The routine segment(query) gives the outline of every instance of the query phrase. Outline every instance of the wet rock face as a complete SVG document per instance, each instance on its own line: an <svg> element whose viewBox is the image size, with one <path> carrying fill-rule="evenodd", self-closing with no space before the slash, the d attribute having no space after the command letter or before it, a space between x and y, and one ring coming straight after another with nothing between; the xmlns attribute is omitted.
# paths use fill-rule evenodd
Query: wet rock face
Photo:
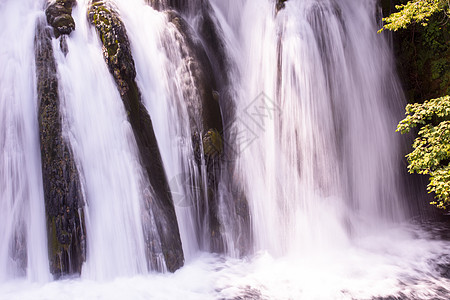
<svg viewBox="0 0 450 300"><path fill-rule="evenodd" d="M84 204L79 176L70 147L62 134L62 126L55 59L53 53L50 28L46 26L45 22L38 22L35 43L35 49L37 80L37 88L39 104L39 120L40 142L44 191L49 251L50 271L57 277L68 274L80 273L82 264L85 260L86 248L84 218L82 208Z"/></svg>
<svg viewBox="0 0 450 300"><path fill-rule="evenodd" d="M142 102L140 92L135 81L136 73L134 61L131 52L128 38L125 27L116 12L108 6L106 1L92 1L88 13L88 19L95 28L103 45L103 54L110 72L114 78L126 109L139 150L142 163L146 171L156 199L149 199L148 208L152 209L161 242L161 246L168 270L172 272L184 265L184 258L174 206L158 146L150 117ZM151 238L145 239L151 243ZM154 248L148 244L149 249ZM153 259L148 257L149 262Z"/></svg>
<svg viewBox="0 0 450 300"><path fill-rule="evenodd" d="M45 12L47 18L47 22L54 28L54 33L57 38L63 34L70 34L75 28L75 24L74 20L71 15L73 6L76 4L76 0L57 0L49 4Z"/></svg>
<svg viewBox="0 0 450 300"><path fill-rule="evenodd" d="M231 124L235 119L236 115L229 76L230 62L226 53L226 47L221 37L221 30L214 18L213 10L207 1L200 0L196 1L188 1L166 0L148 0L155 9L165 10L169 21L178 29L180 49L184 61L199 97L191 95L189 91L184 93L188 112L196 163L201 166L203 157L207 167L207 191L203 191L202 195L207 194L207 200L197 206L199 216L208 216L207 221L197 229L203 231L206 227L210 237L210 245L209 250L216 252L224 252L223 237L221 233L223 226L232 227L235 243L242 254L248 253L251 244L250 219L248 204L239 182L234 179L234 151L230 145L234 143L233 134L223 129L223 124ZM218 201L218 184L221 176L228 185L221 191L228 200L223 205L227 206L228 211L235 215L232 223L220 219ZM183 17L195 15L195 28L191 27ZM225 225L221 223L230 223Z"/></svg>
<svg viewBox="0 0 450 300"><path fill-rule="evenodd" d="M178 40L182 57L195 87L196 95L190 95L189 92L185 92L184 98L186 102L190 124L195 157L199 167L203 164L202 158L206 164L207 178L206 186L207 190L201 193L207 197L202 203L197 204L197 209L200 216L208 216L204 224L200 225L199 231L208 230L210 238L209 245L209 250L216 252L223 252L224 248L219 215L218 200L218 187L221 159L223 152L223 125L216 80L211 63L203 45L195 37L195 32L183 18L177 12L172 11L168 12L168 20L177 28L179 33Z"/></svg>
<svg viewBox="0 0 450 300"><path fill-rule="evenodd" d="M187 104L191 127L191 132L196 133L206 134L210 130L218 132L221 136L223 129L221 110L219 103L219 95L217 91L217 84L211 63L202 44L195 40L195 35L194 31L181 16L172 11L168 13L168 20L176 26L181 36L179 42L185 46L181 48L182 55L188 69L193 79L195 87L198 92L198 97L185 97Z"/></svg>
<svg viewBox="0 0 450 300"><path fill-rule="evenodd" d="M277 0L276 5L276 12L280 11L280 10L285 8L285 2L287 2L287 0Z"/></svg>

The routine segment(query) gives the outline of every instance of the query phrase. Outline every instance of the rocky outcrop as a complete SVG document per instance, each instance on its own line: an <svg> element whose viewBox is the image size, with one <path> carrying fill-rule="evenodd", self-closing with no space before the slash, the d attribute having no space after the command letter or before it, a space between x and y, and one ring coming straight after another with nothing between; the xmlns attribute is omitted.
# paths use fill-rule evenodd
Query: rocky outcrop
<svg viewBox="0 0 450 300"><path fill-rule="evenodd" d="M152 210L160 237L162 249L168 270L172 272L181 267L184 261L180 236L175 211L161 157L150 117L142 101L140 92L135 81L136 73L134 61L131 52L126 30L117 13L103 1L92 1L88 13L88 18L91 24L95 27L103 45L103 54L110 72L113 76L123 101L140 152L140 156L154 193L155 199L149 199L149 206ZM149 243L148 247L153 249L151 239L146 239Z"/></svg>
<svg viewBox="0 0 450 300"><path fill-rule="evenodd" d="M62 134L62 123L60 111L56 65L53 53L50 28L46 26L45 21L38 22L35 43L36 68L37 76L37 91L39 103L39 124L42 167L48 240L50 271L57 277L67 274L80 273L82 264L85 260L86 245L83 209L84 204L79 176L70 146Z"/></svg>
<svg viewBox="0 0 450 300"><path fill-rule="evenodd" d="M63 34L70 34L75 28L75 24L74 20L71 15L73 6L76 4L76 0L57 0L49 3L47 7L45 12L48 24L50 24L54 29L54 33L57 38Z"/></svg>

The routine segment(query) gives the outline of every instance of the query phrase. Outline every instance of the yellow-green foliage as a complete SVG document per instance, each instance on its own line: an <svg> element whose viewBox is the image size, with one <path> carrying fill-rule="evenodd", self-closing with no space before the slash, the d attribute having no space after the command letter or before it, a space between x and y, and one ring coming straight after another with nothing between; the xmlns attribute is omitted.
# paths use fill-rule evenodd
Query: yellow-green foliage
<svg viewBox="0 0 450 300"><path fill-rule="evenodd" d="M385 29L396 31L401 28L405 28L412 23L419 23L425 26L427 25L430 17L434 14L438 12L444 11L445 13L450 14L450 9L449 0L420 0L416 1L408 1L406 4L396 5L398 12L394 13L387 17L382 19L386 24L381 28L379 32L383 31Z"/></svg>
<svg viewBox="0 0 450 300"><path fill-rule="evenodd" d="M431 177L428 186L428 191L436 193L436 201L430 203L444 209L450 205L450 105L450 96L446 96L426 101L422 104L408 104L406 107L406 118L401 121L398 125L397 132L406 133L415 127L420 127L418 135L413 144L413 151L406 156L409 164L408 168L410 173L427 174Z"/></svg>

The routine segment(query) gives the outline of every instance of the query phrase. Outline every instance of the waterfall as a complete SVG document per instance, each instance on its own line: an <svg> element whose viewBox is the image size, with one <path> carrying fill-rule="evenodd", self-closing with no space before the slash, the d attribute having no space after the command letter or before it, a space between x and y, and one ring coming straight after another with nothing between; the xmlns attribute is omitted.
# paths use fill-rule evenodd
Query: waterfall
<svg viewBox="0 0 450 300"><path fill-rule="evenodd" d="M148 110L155 125L157 138L173 197L178 220L180 227L180 232L185 256L187 260L199 250L199 240L193 208L193 202L198 193L195 189L195 184L192 185L193 191L185 190L191 186L185 183L191 171L198 172L194 163L190 132L186 109L183 99L181 85L189 86L188 78L179 78L175 68L182 68L182 60L177 52L172 59L179 59L179 61L170 61L168 56L163 47L164 42L176 42L170 37L166 37L170 32L170 26L165 15L152 9L141 1L123 1L117 0L115 3L127 28L134 58L136 62L137 82L142 93L145 105ZM176 49L177 45L170 45L171 49ZM198 176L194 175L192 179L198 181Z"/></svg>
<svg viewBox="0 0 450 300"><path fill-rule="evenodd" d="M413 223L403 191L401 140L395 129L405 105L388 39L377 33L377 0L99 0L0 0L0 250L0 299L326 299L446 299L449 289L450 246L447 225L436 222L425 224ZM40 59L34 48L45 23L49 49L42 56L52 62L43 74L51 77L49 90L39 84ZM54 123L42 127L42 93L54 94L51 113ZM56 168L48 166L53 144L65 144L56 156ZM48 192L49 175L59 198ZM80 190L62 190L73 182ZM53 143L44 144L49 135Z"/></svg>
<svg viewBox="0 0 450 300"><path fill-rule="evenodd" d="M394 134L398 113L388 101L399 102L399 89L391 68L392 60L382 36L377 36L374 19L375 1L361 1L357 3L346 1L309 1L287 1L284 8L276 14L270 1L246 1L239 17L225 18L232 7L216 2L216 9L223 17L224 27L235 28L229 47L234 50L241 75L242 91L236 101L239 114L237 126L243 141L240 146L239 167L246 183L245 191L250 204L255 238L255 249L270 249L275 255L283 255L289 252L311 252L347 244L353 235L364 232L363 227L378 226L387 222L402 220L401 198L398 194L398 142Z"/></svg>
<svg viewBox="0 0 450 300"><path fill-rule="evenodd" d="M171 13L159 13L137 0L132 1L116 0L115 4L127 28L133 54L137 67L137 83L142 92L145 105L155 124L155 130L174 200L185 257L189 259L196 256L199 250L211 250L213 244L210 229L215 222L209 194L209 177L211 176L206 156L196 157L203 144L197 145L193 137L199 134L201 138L208 130L203 118L212 118L206 115L212 110L201 107L204 95L199 84L197 69L205 68L195 40L199 38L193 24L184 23ZM196 3L189 2L189 12ZM191 67L198 62L199 67Z"/></svg>
<svg viewBox="0 0 450 300"><path fill-rule="evenodd" d="M0 54L1 71L0 76L0 217L0 282L12 277L26 275L30 280L48 281L49 277L42 182L38 133L36 90L34 59L34 41L36 21L42 14L38 5L37 1L25 0L21 1L1 1L0 6L0 40L2 47Z"/></svg>
<svg viewBox="0 0 450 300"><path fill-rule="evenodd" d="M59 42L54 39L54 48L59 49L56 53L61 90L64 99L62 107L66 136L71 142L81 175L86 196L87 260L82 275L88 278L98 279L137 274L147 272L147 268L142 219L147 220L149 226L155 231L153 216L141 217L145 212L143 200L148 183L145 178L139 160L136 143L119 94L104 62L101 47L96 37L95 32L86 19L87 1L79 2L73 13L77 28L67 40L68 55L66 57L59 48ZM158 232L152 234L159 240Z"/></svg>

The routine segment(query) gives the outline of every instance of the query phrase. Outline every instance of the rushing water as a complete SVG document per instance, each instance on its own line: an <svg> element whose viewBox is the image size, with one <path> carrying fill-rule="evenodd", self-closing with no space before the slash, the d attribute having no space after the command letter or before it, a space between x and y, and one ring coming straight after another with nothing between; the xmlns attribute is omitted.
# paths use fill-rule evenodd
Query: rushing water
<svg viewBox="0 0 450 300"><path fill-rule="evenodd" d="M239 49L236 60L242 59L241 92L237 101L239 115L237 125L238 131L247 143L241 143L240 169L246 184L246 194L252 208L256 249L268 249L278 256L291 251L298 253L345 246L352 234L364 234L366 226L382 226L389 222L403 219L397 185L398 159L397 141L394 136L396 111L388 101L398 102L399 92L392 70L392 62L382 38L376 35L373 13L368 7L374 1L360 1L354 4L347 1L288 1L285 8L273 19L273 2L247 1L242 11L242 25L234 47ZM245 21L251 19L251 27Z"/></svg>
<svg viewBox="0 0 450 300"><path fill-rule="evenodd" d="M0 146L1 153L0 167L0 281L13 277L26 275L31 280L45 281L49 279L45 225L43 194L38 134L36 92L34 69L34 47L35 25L36 18L41 14L40 7L33 1L22 1L19 6L13 1L0 1L0 18L1 22L0 41L2 45L0 53L1 68L0 75Z"/></svg>
<svg viewBox="0 0 450 300"><path fill-rule="evenodd" d="M100 41L86 19L88 0L79 0L72 13L78 27L67 39L67 56L61 51L59 40L53 41L58 69L64 137L70 142L82 181L86 202L87 259L80 277L50 282L48 266L38 134L33 42L36 20L43 15L43 2L29 0L0 0L0 148L0 299L423 299L446 299L450 291L450 240L448 224L410 224L405 201L401 195L399 136L394 133L403 105L390 51L384 37L376 34L376 0L288 0L284 9L276 13L274 0L210 0L210 10L199 11L201 1L189 1L183 14L195 33L203 13L208 13L218 28L226 57L227 95L233 95L230 103L221 94L226 145L231 151L230 174L223 172L220 177L220 215L226 252L222 255L208 253L207 217L199 214L202 185L206 180L205 165L196 165L185 97L199 97L182 55L184 39L164 12L158 12L141 0L111 0L126 26L144 103L151 116L175 205L186 262L185 266L173 274L154 272L163 269L163 257L157 265L147 265L145 237L150 231L155 240L159 240L151 211L145 209L145 200L150 190L139 160L136 143L119 94L103 59ZM226 187L237 183L250 208L251 236L238 230L234 213L228 204L233 194ZM239 259L238 238L249 239L248 255ZM152 251L159 254L158 244Z"/></svg>
<svg viewBox="0 0 450 300"><path fill-rule="evenodd" d="M179 223L184 254L188 260L198 251L200 246L198 242L201 234L196 229L196 221L194 208L191 201L198 201L189 196L196 196L196 193L191 193L185 189L194 186L184 184L191 173L198 182L199 172L195 163L186 108L183 99L181 84L188 88L192 86L192 81L180 56L172 27L167 21L165 15L154 10L149 6L144 6L142 1L132 1L118 0L116 3L128 32L132 47L133 57L136 63L137 79L138 86L142 92L143 100L151 116L154 126L166 172L172 192ZM170 43L166 46L168 54L164 48L164 43Z"/></svg>
<svg viewBox="0 0 450 300"><path fill-rule="evenodd" d="M88 23L86 16L87 2L80 1L73 14L78 28L67 41L68 55L64 56L56 39L54 45L60 78L60 87L63 100L62 110L65 121L66 134L71 143L83 181L86 198L86 219L88 258L83 269L83 277L99 279L110 278L117 276L134 275L148 272L145 253L144 231L141 219L144 205L143 200L146 184L139 161L136 143L118 91L104 61L100 45L95 31ZM153 235L157 236L155 225L151 223L154 231ZM152 220L152 215L145 219Z"/></svg>

